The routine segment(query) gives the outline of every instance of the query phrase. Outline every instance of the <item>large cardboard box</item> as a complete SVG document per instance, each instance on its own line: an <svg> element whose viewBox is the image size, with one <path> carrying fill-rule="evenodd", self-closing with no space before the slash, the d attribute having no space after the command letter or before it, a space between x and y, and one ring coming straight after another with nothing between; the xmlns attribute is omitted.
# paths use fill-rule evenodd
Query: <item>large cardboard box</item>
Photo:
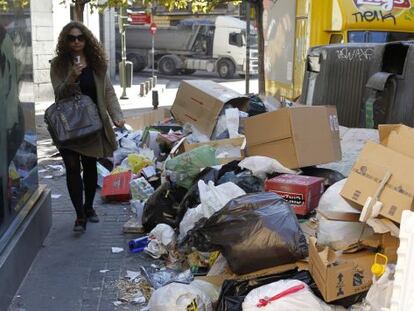
<svg viewBox="0 0 414 311"><path fill-rule="evenodd" d="M183 80L180 84L175 100L171 109L171 113L178 122L183 123L189 123L193 125L202 133L210 137L213 132L220 114L225 104L229 104L242 110L248 103L248 98L235 91L210 80Z"/></svg>
<svg viewBox="0 0 414 311"><path fill-rule="evenodd" d="M409 157L414 158L414 129L410 127L403 125L379 125L379 132L380 140L381 144L393 150Z"/></svg>
<svg viewBox="0 0 414 311"><path fill-rule="evenodd" d="M374 262L375 253L370 251L362 251L351 254L344 254L338 255L332 250L327 247L323 249L318 249L315 238L311 237L309 243L309 270L325 301L329 302L369 290L372 283L372 276L371 267Z"/></svg>
<svg viewBox="0 0 414 311"><path fill-rule="evenodd" d="M380 214L381 215L400 224L402 211L407 210L412 210L414 205L414 159L397 152L389 148L369 141L365 146L355 164L341 193L344 198L356 203L362 208L368 197L373 197L388 170L392 175L379 197L379 199L383 204Z"/></svg>
<svg viewBox="0 0 414 311"><path fill-rule="evenodd" d="M287 167L292 169L341 160L341 152L339 130L336 107L332 106L303 106L305 107L284 108L276 111L262 114L245 119L245 133L247 141L247 156L259 155L271 157L277 160Z"/></svg>
<svg viewBox="0 0 414 311"><path fill-rule="evenodd" d="M169 110L165 108L161 108L153 110L152 110L138 114L139 115L128 117L126 119L126 124L130 125L134 130L142 130L147 127L150 126L158 124L163 121L169 117L171 117Z"/></svg>

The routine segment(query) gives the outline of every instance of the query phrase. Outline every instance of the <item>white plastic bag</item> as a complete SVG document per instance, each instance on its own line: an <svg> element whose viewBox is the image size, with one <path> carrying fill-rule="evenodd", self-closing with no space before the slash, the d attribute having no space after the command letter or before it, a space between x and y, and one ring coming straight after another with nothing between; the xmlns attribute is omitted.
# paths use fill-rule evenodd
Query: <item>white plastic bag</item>
<svg viewBox="0 0 414 311"><path fill-rule="evenodd" d="M320 311L331 311L332 309L326 304L314 295L305 283L297 280L283 280L263 286L262 286L251 291L246 297L243 303L242 308L243 311L301 311L305 310ZM295 292L284 295L278 299L271 300L274 297L288 290L296 289L299 289Z"/></svg>
<svg viewBox="0 0 414 311"><path fill-rule="evenodd" d="M188 209L180 223L180 230L179 239L184 238L188 231L192 229L197 221L204 217L208 218L221 209L231 200L242 195L246 194L244 190L231 182L225 183L216 187L212 181L210 181L206 185L201 179L198 183L201 204L196 207L197 208Z"/></svg>
<svg viewBox="0 0 414 311"><path fill-rule="evenodd" d="M179 240L183 239L186 236L187 232L193 228L196 222L197 222L204 217L204 215L201 204L200 204L195 208L191 208L187 210L183 218L180 223L179 228Z"/></svg>
<svg viewBox="0 0 414 311"><path fill-rule="evenodd" d="M394 266L387 266L385 273L376 281L373 284L367 293L366 300L369 305L369 307L365 309L368 311L382 311L382 308L390 308L391 302L391 298L393 289L394 281Z"/></svg>
<svg viewBox="0 0 414 311"><path fill-rule="evenodd" d="M235 108L225 109L225 116L227 128L229 132L229 138L236 138L240 136L238 132L239 128L239 109Z"/></svg>
<svg viewBox="0 0 414 311"><path fill-rule="evenodd" d="M293 170L284 167L281 163L274 159L268 157L262 156L252 156L246 158L239 163L239 167L243 168L248 169L252 171L253 175L258 177L264 179L266 178L266 174L274 173L275 172L283 174L297 174L297 172Z"/></svg>
<svg viewBox="0 0 414 311"><path fill-rule="evenodd" d="M204 217L209 218L216 212L223 208L229 201L235 198L246 194L244 190L243 190L232 182L228 182L215 187L214 182L210 181L206 184L201 180L198 182L198 186L200 195L200 199L203 211Z"/></svg>
<svg viewBox="0 0 414 311"><path fill-rule="evenodd" d="M170 249L174 249L176 241L176 236L173 228L166 224L159 224L150 232L148 237L150 241L144 251L152 257L156 259L160 258L163 255L167 255Z"/></svg>
<svg viewBox="0 0 414 311"><path fill-rule="evenodd" d="M364 226L364 224L359 222L350 222L329 220L318 214L319 223L318 232L318 244L322 245L326 245L336 250L342 250L353 244L358 242ZM334 212L355 213L359 215L360 211L352 207L340 194L341 191L347 180L346 178L329 187L328 189L322 196L319 202L318 209L323 212ZM362 238L368 237L374 233L372 229L367 226L364 231L364 234Z"/></svg>
<svg viewBox="0 0 414 311"><path fill-rule="evenodd" d="M199 281L194 281L190 284L172 283L156 290L153 294L149 302L149 309L152 311L181 311L194 310L213 311L213 304L215 297L209 297L213 292L209 284L201 284L207 282Z"/></svg>

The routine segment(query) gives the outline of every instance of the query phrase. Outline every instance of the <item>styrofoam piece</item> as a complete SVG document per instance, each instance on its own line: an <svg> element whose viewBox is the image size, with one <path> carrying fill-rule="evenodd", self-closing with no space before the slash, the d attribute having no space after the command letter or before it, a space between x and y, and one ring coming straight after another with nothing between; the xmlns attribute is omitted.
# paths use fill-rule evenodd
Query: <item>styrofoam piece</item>
<svg viewBox="0 0 414 311"><path fill-rule="evenodd" d="M392 297L391 300L391 311L404 311L413 310L414 306L414 282L411 281L414 279L414 212L413 212L407 210L402 213L400 231L400 245L397 252L398 256L398 259L396 267L395 278Z"/></svg>

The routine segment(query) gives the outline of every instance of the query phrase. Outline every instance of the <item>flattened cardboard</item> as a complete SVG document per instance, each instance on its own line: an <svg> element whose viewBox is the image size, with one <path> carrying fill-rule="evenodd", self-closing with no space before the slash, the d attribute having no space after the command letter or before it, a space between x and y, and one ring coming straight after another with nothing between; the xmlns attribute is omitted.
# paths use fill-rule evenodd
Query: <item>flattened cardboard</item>
<svg viewBox="0 0 414 311"><path fill-rule="evenodd" d="M414 129L404 125L380 125L379 130L380 140L381 144L393 150L409 157L414 158Z"/></svg>
<svg viewBox="0 0 414 311"><path fill-rule="evenodd" d="M159 108L159 109L152 110L138 115L126 118L126 124L130 125L134 130L140 130L152 125L154 125L165 120L166 118L170 117L170 113L168 109L163 108Z"/></svg>
<svg viewBox="0 0 414 311"><path fill-rule="evenodd" d="M371 267L374 262L375 253L370 251L362 251L351 254L344 254L338 255L333 251L327 247L322 250L317 249L316 239L311 237L309 243L309 270L317 285L325 301L329 302L344 298L362 292L367 291L370 287L372 283L372 278Z"/></svg>
<svg viewBox="0 0 414 311"><path fill-rule="evenodd" d="M247 156L259 155L266 156L276 159L285 166L292 169L341 160L341 152L339 130L336 107L332 106L305 106L303 107L283 108L279 110L247 118L244 123L247 142Z"/></svg>
<svg viewBox="0 0 414 311"><path fill-rule="evenodd" d="M241 109L247 104L248 98L235 91L210 80L183 80L180 84L175 100L171 109L171 113L177 121L184 124L189 123L193 125L202 133L210 137L213 132L220 114L225 104L230 104Z"/></svg>
<svg viewBox="0 0 414 311"><path fill-rule="evenodd" d="M374 195L382 179L388 170L392 175L379 197L379 201L383 202L383 208L379 214L395 222L400 223L402 210L412 210L414 203L414 159L410 158L381 145L369 141L365 146L353 167L347 181L342 190L341 195L345 198L358 204L360 209L365 203L367 198Z"/></svg>

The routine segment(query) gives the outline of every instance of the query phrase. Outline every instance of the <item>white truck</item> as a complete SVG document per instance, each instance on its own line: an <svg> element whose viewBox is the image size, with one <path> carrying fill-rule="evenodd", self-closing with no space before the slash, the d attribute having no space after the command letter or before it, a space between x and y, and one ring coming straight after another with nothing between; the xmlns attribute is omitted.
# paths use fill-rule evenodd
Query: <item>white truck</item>
<svg viewBox="0 0 414 311"><path fill-rule="evenodd" d="M249 36L246 35L246 22L230 16L217 16L215 21L195 19L183 20L176 26L159 26L155 35L154 66L161 74L172 75L180 73L191 74L198 70L210 72L217 72L221 78L231 78L235 74L244 75L246 68L246 42L250 39L250 74L257 74L258 68L257 36L253 27ZM127 60L131 61L136 72L152 67L152 37L148 25L128 25L126 29L126 51ZM118 61L120 58L120 39L117 37L116 44Z"/></svg>

